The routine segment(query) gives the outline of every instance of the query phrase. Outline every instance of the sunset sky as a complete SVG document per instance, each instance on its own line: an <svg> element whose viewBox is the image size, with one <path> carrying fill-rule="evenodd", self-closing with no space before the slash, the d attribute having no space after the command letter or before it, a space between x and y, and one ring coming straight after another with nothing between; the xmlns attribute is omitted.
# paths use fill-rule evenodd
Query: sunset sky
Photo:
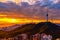
<svg viewBox="0 0 60 40"><path fill-rule="evenodd" d="M5 2L10 1L18 3L21 1L19 0L0 0L0 2Z"/></svg>
<svg viewBox="0 0 60 40"><path fill-rule="evenodd" d="M32 4L37 0L0 0L1 2L5 2L10 1L17 3L17 4L23 2L29 2L27 3Z"/></svg>
<svg viewBox="0 0 60 40"><path fill-rule="evenodd" d="M32 23L32 22L38 23L38 22L45 22L46 20L35 19L38 18L39 16L38 17L37 16L34 16L35 18L30 18L27 15L29 15L30 16L31 14L30 15L28 14L27 15L24 15L24 14L20 14L18 12L16 13L16 12L11 13L10 11L9 13L6 13L5 12L2 14L2 13L0 13L0 25L2 25L3 26L4 25L4 26L7 26L7 25L10 26L11 23L13 26L14 24L25 24L25 23ZM21 2L28 2L29 4L34 4L37 0L0 0L0 2L2 2L2 3L7 3L8 1L15 2L16 4L20 4ZM59 2L59 0L48 0L54 2L52 4L57 4ZM45 1L47 1L47 0L38 0L39 1L42 3L42 6L44 4ZM60 23L60 20L55 20L53 21L54 23ZM52 22L52 20L48 20ZM3 5L4 7L7 7ZM22 19L21 17L23 17ZM3 8L4 9L4 8ZM14 8L13 8L14 9ZM55 11L54 11L55 12ZM9 14L10 13L10 14ZM56 14L55 14L56 15ZM57 18L56 18L57 19ZM10 24L9 24L10 23ZM8 24L9 24L9 25Z"/></svg>
<svg viewBox="0 0 60 40"><path fill-rule="evenodd" d="M36 0L0 0L0 2L5 2L10 1L19 3L20 2L27 2L38 1ZM59 1L60 0L49 0L52 1L55 3ZM40 1L46 1L44 0L37 0Z"/></svg>

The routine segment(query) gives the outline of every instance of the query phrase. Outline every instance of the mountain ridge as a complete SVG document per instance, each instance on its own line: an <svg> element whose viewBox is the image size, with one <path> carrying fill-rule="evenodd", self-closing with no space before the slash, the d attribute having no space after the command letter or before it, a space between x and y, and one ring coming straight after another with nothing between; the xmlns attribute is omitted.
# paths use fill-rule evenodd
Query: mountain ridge
<svg viewBox="0 0 60 40"><path fill-rule="evenodd" d="M5 31L3 32L3 31L0 31L1 33L0 33L0 39L1 37L4 38L4 37L14 37L20 34L25 33L29 35L34 35L34 34L39 33L41 34L41 33L46 33L48 36L49 34L52 35L53 38L60 38L60 26L56 25L57 24L51 23L51 22L42 22L37 24L26 24L26 25L23 25L20 27L14 29L10 31ZM3 35L4 33L5 35ZM7 36L6 36L7 35Z"/></svg>

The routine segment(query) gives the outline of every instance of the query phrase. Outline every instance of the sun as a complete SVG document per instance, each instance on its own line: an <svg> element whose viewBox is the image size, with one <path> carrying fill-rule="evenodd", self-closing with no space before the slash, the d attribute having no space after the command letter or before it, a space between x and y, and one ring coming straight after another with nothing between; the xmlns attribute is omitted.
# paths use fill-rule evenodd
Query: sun
<svg viewBox="0 0 60 40"><path fill-rule="evenodd" d="M19 22L17 21L19 20L12 18L14 19L11 19L7 22L15 23Z"/></svg>
<svg viewBox="0 0 60 40"><path fill-rule="evenodd" d="M11 18L0 18L0 22L3 22L6 23L4 22L9 23L17 23L19 21L17 19Z"/></svg>

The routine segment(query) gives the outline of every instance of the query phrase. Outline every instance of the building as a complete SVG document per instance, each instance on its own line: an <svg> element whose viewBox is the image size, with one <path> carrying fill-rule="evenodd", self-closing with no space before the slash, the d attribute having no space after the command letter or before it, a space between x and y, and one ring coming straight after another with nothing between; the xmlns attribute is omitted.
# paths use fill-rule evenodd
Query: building
<svg viewBox="0 0 60 40"><path fill-rule="evenodd" d="M27 34L25 33L21 34L20 34L14 37L6 38L0 38L0 40L51 40L52 38L52 36L51 35L47 35L44 33L40 34L38 33L30 36L30 39L29 39ZM60 40L60 38L55 39L58 40Z"/></svg>

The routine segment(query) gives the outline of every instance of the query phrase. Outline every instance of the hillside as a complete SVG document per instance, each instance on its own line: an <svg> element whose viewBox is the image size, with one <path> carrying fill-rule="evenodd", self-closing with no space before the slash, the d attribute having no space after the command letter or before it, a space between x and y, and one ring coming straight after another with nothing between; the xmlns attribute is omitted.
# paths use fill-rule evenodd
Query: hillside
<svg viewBox="0 0 60 40"><path fill-rule="evenodd" d="M53 36L55 38L60 37L60 26L57 25L53 23L49 22L41 22L43 23L33 24L29 24L23 25L20 27L14 29L10 31L3 31L5 32L1 31L0 32L0 38L3 37L8 37L6 38L10 37L13 37L23 33L27 33L28 35L32 35L38 33L46 33L48 35L49 34Z"/></svg>

